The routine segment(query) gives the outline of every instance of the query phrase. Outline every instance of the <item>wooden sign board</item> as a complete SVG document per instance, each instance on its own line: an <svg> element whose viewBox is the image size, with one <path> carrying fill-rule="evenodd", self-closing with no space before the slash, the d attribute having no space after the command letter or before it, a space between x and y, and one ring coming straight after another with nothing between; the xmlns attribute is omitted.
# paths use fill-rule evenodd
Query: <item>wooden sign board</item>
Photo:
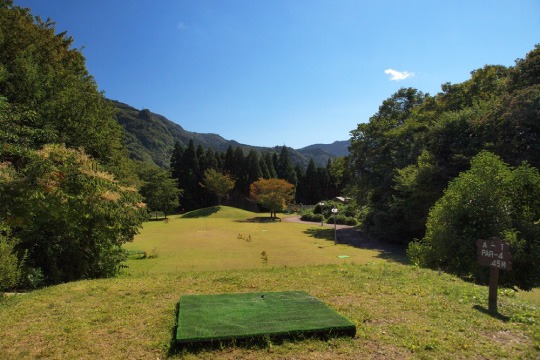
<svg viewBox="0 0 540 360"><path fill-rule="evenodd" d="M480 265L490 266L489 296L488 301L489 310L497 314L497 291L499 276L499 270L502 269L508 271L512 269L510 246L505 242L498 238L493 238L490 240L485 240L481 239L477 240L477 249L478 261Z"/></svg>
<svg viewBox="0 0 540 360"><path fill-rule="evenodd" d="M477 249L478 261L480 265L490 266L509 271L512 267L510 250L510 246L505 242L500 239L495 238L491 240L485 240L481 239L477 240Z"/></svg>

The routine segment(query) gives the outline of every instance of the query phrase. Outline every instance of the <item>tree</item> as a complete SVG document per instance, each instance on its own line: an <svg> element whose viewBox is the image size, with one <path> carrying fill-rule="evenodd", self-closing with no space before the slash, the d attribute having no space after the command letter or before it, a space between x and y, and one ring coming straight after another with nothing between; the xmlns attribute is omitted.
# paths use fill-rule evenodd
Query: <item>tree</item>
<svg viewBox="0 0 540 360"><path fill-rule="evenodd" d="M126 242L131 241L141 225L145 214L145 206L135 188L122 185L110 174L99 169L101 166L81 150L74 150L58 145L47 145L42 149L31 153L24 166L18 172L10 163L3 163L0 167L0 200L3 205L0 209L0 218L11 227L13 235L21 240L16 247L19 253L27 252L26 266L42 271L46 283L51 284L75 280L114 276L120 271L122 262L125 258L125 253L121 246Z"/></svg>
<svg viewBox="0 0 540 360"><path fill-rule="evenodd" d="M538 170L525 163L514 169L503 163L499 157L485 150L471 160L471 168L452 181L442 197L429 212L426 235L422 240L411 243L408 249L408 254L412 262L422 266L437 268L465 277L472 277L482 283L488 283L487 269L477 264L476 240L498 237L509 243L511 247L513 270L501 273L501 284L508 286L517 286L528 291L540 282L540 236L540 174Z"/></svg>
<svg viewBox="0 0 540 360"><path fill-rule="evenodd" d="M259 161L259 157L256 151L252 149L248 154L245 162L246 164L246 170L245 168L247 184L251 184L251 183L264 176L260 166Z"/></svg>
<svg viewBox="0 0 540 360"><path fill-rule="evenodd" d="M123 172L127 156L122 144L122 129L114 118L114 108L98 90L96 83L86 68L84 57L80 51L72 48L73 39L64 33L55 34L54 24L51 20L44 21L33 17L30 10L4 3L0 8L0 92L10 106L9 130L10 134L5 144L0 150L0 156L16 156L22 142L29 149L38 149L48 143L61 143L73 148L83 147L86 153L98 160L116 174ZM5 128L4 119L0 119L0 127ZM29 136L33 132L36 136Z"/></svg>
<svg viewBox="0 0 540 360"><path fill-rule="evenodd" d="M19 259L15 251L15 247L18 242L18 240L10 236L9 228L2 223L0 223L0 299L2 295L2 292L14 287L19 283L21 276L21 270L23 263L23 261Z"/></svg>
<svg viewBox="0 0 540 360"><path fill-rule="evenodd" d="M168 214L172 213L179 205L179 197L183 191L178 188L176 180L171 177L169 171L153 166L144 167L142 163L143 170L139 171L139 175L142 181L144 182L139 191L142 196L145 203L150 211L159 212L163 212L166 218Z"/></svg>
<svg viewBox="0 0 540 360"><path fill-rule="evenodd" d="M266 152L264 156L264 160L266 164L266 166L268 170L268 178L276 178L277 176L272 155L270 152Z"/></svg>
<svg viewBox="0 0 540 360"><path fill-rule="evenodd" d="M205 170L205 172L203 181L200 185L205 188L209 191L217 196L218 200L218 204L221 205L222 200L227 197L230 192L234 187L235 182L234 182L229 175L220 173L220 172L212 168Z"/></svg>
<svg viewBox="0 0 540 360"><path fill-rule="evenodd" d="M282 179L264 179L262 178L250 185L250 196L254 201L270 211L271 218L276 218L276 212L284 209L288 203L292 201L294 197L294 185L293 185Z"/></svg>
<svg viewBox="0 0 540 360"><path fill-rule="evenodd" d="M365 204L369 210L364 221L364 225L369 233L377 238L389 241L394 241L398 234L389 230L388 224L393 224L393 220L387 216L393 197L393 178L396 174L396 170L414 163L418 155L415 139L417 128L409 126L409 118L420 108L428 96L414 88L402 88L383 102L376 114L371 117L368 123L359 124L357 128L351 132L351 143L349 159L357 175L356 192L362 197L356 200L361 204Z"/></svg>
<svg viewBox="0 0 540 360"><path fill-rule="evenodd" d="M279 154L277 166L276 170L278 178L285 180L290 183L295 184L297 183L298 179L291 161L289 152L286 146L282 146Z"/></svg>
<svg viewBox="0 0 540 360"><path fill-rule="evenodd" d="M184 190L181 196L181 203L189 209L194 209L199 207L200 203L198 187L200 170L199 161L196 148L192 139L190 140L186 149L182 150L178 150L178 156L176 156L176 151L173 153L175 166L172 173L177 175L179 189L180 188Z"/></svg>

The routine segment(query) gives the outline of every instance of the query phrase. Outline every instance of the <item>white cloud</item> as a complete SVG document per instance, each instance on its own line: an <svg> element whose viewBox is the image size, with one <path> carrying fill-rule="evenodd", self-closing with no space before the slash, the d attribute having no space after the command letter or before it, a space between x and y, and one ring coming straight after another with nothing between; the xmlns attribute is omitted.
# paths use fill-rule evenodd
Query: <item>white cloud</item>
<svg viewBox="0 0 540 360"><path fill-rule="evenodd" d="M180 22L177 24L177 28L180 30L184 30L187 29L187 25L184 23Z"/></svg>
<svg viewBox="0 0 540 360"><path fill-rule="evenodd" d="M408 71L403 71L403 72L392 69L387 69L383 72L386 74L389 74L390 76L390 80L394 81L398 81L406 79L410 77L414 77L414 73L406 72Z"/></svg>

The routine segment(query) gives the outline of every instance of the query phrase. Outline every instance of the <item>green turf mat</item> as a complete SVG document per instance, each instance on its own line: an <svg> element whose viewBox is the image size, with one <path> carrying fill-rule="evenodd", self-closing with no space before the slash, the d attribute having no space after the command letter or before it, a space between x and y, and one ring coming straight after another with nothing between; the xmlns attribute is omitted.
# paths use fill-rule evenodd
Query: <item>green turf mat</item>
<svg viewBox="0 0 540 360"><path fill-rule="evenodd" d="M305 292L295 291L285 292L253 293L209 295L185 295L180 298L178 312L178 324L176 332L176 340L177 344L190 343L202 343L215 341L271 338L281 338L318 335L327 336L337 336L341 335L354 336L356 331L355 324L337 313L318 299Z"/></svg>

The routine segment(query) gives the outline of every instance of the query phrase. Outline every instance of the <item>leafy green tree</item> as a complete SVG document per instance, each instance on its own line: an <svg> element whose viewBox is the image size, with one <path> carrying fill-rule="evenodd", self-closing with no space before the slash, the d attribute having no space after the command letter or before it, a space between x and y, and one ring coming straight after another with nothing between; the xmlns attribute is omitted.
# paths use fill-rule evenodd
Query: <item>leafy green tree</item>
<svg viewBox="0 0 540 360"><path fill-rule="evenodd" d="M127 157L122 144L122 130L114 118L114 109L98 90L97 85L86 69L84 57L79 50L72 48L73 39L64 33L55 34L54 22L34 18L28 9L24 9L4 2L0 8L0 92L9 106L10 117L8 126L9 136L0 151L1 158L20 156L21 144L30 149L37 149L48 143L61 143L73 148L83 147L86 153L95 158L117 174L121 175ZM9 159L16 166L16 159ZM6 124L2 118L2 128Z"/></svg>
<svg viewBox="0 0 540 360"><path fill-rule="evenodd" d="M222 199L227 198L230 192L234 187L234 182L229 175L221 173L213 168L210 168L205 171L203 182L202 181L201 186L205 188L209 191L217 196L218 200L218 204L221 205Z"/></svg>
<svg viewBox="0 0 540 360"><path fill-rule="evenodd" d="M284 209L294 198L294 185L293 185L282 179L264 179L262 178L250 185L250 196L254 201L270 211L271 218L276 218L276 212Z"/></svg>
<svg viewBox="0 0 540 360"><path fill-rule="evenodd" d="M3 205L0 209L0 216L11 228L14 236L21 240L16 247L19 252L27 252L26 264L32 268L40 269L44 276L46 283L51 284L82 279L113 276L118 273L126 256L120 245L133 239L144 219L145 206L135 188L124 186L110 174L99 169L101 166L81 150L74 150L58 145L46 145L43 149L33 152L24 167L18 172L10 163L4 163L0 168L0 195Z"/></svg>
<svg viewBox="0 0 540 360"><path fill-rule="evenodd" d="M383 102L376 114L371 117L368 123L359 124L357 128L352 131L350 161L357 176L356 192L359 196L358 202L365 205L369 210L364 221L364 225L370 234L380 239L388 241L397 241L397 235L388 225L393 223L393 219L388 216L394 193L393 186L393 178L396 174L396 169L411 165L416 159L418 149L412 146L416 132L409 129L407 119L420 108L428 96L413 88L403 88Z"/></svg>
<svg viewBox="0 0 540 360"><path fill-rule="evenodd" d="M483 283L487 282L487 270L476 263L476 240L500 237L511 245L513 270L501 273L501 283L507 286L517 286L528 291L540 283L540 268L534 264L540 264L540 193L540 172L526 163L513 170L498 157L490 152L485 151L473 158L470 169L452 181L442 197L429 212L426 235L422 240L411 243L408 249L408 254L412 261L422 266L437 268L466 277L470 276Z"/></svg>
<svg viewBox="0 0 540 360"><path fill-rule="evenodd" d="M510 88L514 90L531 86L538 85L540 82L540 44L536 44L534 49L527 54L525 58L516 60L516 65L511 71L510 75L511 79Z"/></svg>
<svg viewBox="0 0 540 360"><path fill-rule="evenodd" d="M347 187L353 185L353 178L349 169L348 162L348 157L338 157L333 159L329 159L326 169L330 180L330 185L329 194L326 198L333 198L342 194L349 191Z"/></svg>
<svg viewBox="0 0 540 360"><path fill-rule="evenodd" d="M8 227L2 223L0 223L0 300L3 291L13 288L18 285L21 277L21 270L23 263L23 261L19 259L15 251L15 247L18 242L18 240L10 236L10 232Z"/></svg>
<svg viewBox="0 0 540 360"><path fill-rule="evenodd" d="M155 166L145 166L141 164L140 166L144 168L138 172L143 183L139 190L148 208L148 210L156 212L163 212L166 218L167 214L171 214L179 205L179 197L183 191L178 188L176 180L171 177L169 172Z"/></svg>

